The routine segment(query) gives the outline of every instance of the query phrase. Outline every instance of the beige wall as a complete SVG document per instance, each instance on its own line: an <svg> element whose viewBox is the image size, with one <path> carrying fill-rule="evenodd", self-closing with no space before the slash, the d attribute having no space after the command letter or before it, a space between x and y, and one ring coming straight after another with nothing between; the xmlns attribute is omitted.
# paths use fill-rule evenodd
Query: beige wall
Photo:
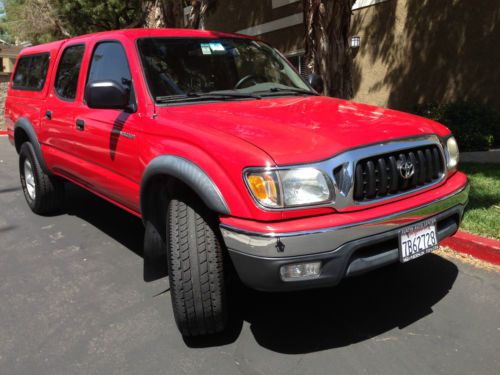
<svg viewBox="0 0 500 375"><path fill-rule="evenodd" d="M500 108L500 0L390 0L353 11L352 34L361 36L361 45L354 58L354 82L355 96L354 100L398 109L409 110L422 103L451 101L461 99L479 101ZM206 28L232 32L279 19L302 11L302 0L272 10L271 0L217 0L215 10L209 14ZM304 25L297 25L264 34L260 37L286 53L304 49Z"/></svg>
<svg viewBox="0 0 500 375"><path fill-rule="evenodd" d="M229 32L235 32L252 26L259 25L278 20L285 17L302 12L302 1L294 2L287 5L272 9L272 0L217 0L215 9L210 12L207 18L206 28L211 29ZM293 52L303 49L304 39L304 25L296 25L291 27L267 33L259 36L263 39L283 52Z"/></svg>
<svg viewBox="0 0 500 375"><path fill-rule="evenodd" d="M352 34L361 36L361 46L354 59L355 65L355 100L400 109L409 110L421 103L454 101L462 99L482 102L500 108L500 1L496 0L388 0L390 1L355 11L352 26Z"/></svg>
<svg viewBox="0 0 500 375"><path fill-rule="evenodd" d="M10 73L13 71L15 63L15 58L6 57L2 57L1 60L2 60L3 68L3 72Z"/></svg>

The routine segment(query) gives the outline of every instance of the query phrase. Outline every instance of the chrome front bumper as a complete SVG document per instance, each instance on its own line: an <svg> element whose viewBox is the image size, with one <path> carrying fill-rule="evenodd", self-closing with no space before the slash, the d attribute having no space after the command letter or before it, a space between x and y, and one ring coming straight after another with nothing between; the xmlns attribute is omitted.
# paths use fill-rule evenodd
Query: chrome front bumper
<svg viewBox="0 0 500 375"><path fill-rule="evenodd" d="M437 220L438 238L441 240L455 233L461 220L465 206L468 200L469 185L467 184L460 189L449 195L425 205L411 210L396 213L392 215L354 224L304 232L282 233L271 233L267 234L245 231L225 225L221 225L221 231L235 268L243 282L249 286L262 290L278 290L297 289L337 284L344 276L354 275L399 260L397 244L399 229L413 223L433 217ZM280 279L279 268L283 265L289 263L313 261L318 260L323 263L321 276L317 279L291 282L285 282Z"/></svg>

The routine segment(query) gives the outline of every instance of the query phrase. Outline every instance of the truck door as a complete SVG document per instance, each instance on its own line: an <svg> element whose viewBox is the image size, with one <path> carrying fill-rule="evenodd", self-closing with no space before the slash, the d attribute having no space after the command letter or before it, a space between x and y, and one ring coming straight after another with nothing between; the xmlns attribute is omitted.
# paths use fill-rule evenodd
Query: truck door
<svg viewBox="0 0 500 375"><path fill-rule="evenodd" d="M113 81L131 92L130 99L130 108L126 110L88 108L84 96L75 119L75 124L79 133L78 140L74 145L75 153L87 170L83 172L86 181L91 184L94 190L133 210L138 211L140 173L137 142L140 129L140 119L138 115L133 81L125 49L120 41L114 40L103 40L95 44L88 66L88 71L85 86L96 82Z"/></svg>
<svg viewBox="0 0 500 375"><path fill-rule="evenodd" d="M77 172L76 162L74 155L74 137L75 129L74 120L77 107L76 100L80 77L80 72L85 49L85 42L78 42L66 46L58 56L54 77L50 81L49 93L42 109L42 128L44 143L51 166L54 170L70 177L74 176Z"/></svg>

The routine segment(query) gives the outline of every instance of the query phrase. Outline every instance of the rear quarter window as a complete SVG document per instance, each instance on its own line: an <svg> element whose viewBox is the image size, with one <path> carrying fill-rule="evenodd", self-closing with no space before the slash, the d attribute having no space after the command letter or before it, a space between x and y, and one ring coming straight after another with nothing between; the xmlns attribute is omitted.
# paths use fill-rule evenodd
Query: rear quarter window
<svg viewBox="0 0 500 375"><path fill-rule="evenodd" d="M49 53L40 53L42 54L27 55L20 57L12 81L12 88L20 90L41 91L45 85L49 64Z"/></svg>

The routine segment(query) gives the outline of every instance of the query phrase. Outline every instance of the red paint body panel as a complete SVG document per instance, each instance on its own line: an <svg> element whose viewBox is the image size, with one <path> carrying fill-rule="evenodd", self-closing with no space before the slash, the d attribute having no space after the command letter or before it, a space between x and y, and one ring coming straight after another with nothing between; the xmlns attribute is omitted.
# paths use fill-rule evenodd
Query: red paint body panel
<svg viewBox="0 0 500 375"><path fill-rule="evenodd" d="M50 79L56 66L55 61L60 48L64 41L55 42L23 49L19 56L29 55L47 52L50 54L48 71L44 86L41 91L18 90L12 88L12 83L13 73L11 76L11 81L9 82L8 91L5 104L5 122L9 133L9 137L13 138L14 125L19 117L26 117L31 123L38 135L41 130L40 125L40 116L43 104L50 86ZM14 72L17 67L18 59L14 68Z"/></svg>
<svg viewBox="0 0 500 375"><path fill-rule="evenodd" d="M157 156L166 154L179 156L190 160L206 173L219 189L231 212L231 218L220 218L225 223L233 223L246 228L289 231L314 228L373 217L414 207L445 195L465 178L460 173L448 178L442 185L400 200L354 213L336 213L332 207L313 208L284 211L266 211L256 205L247 190L242 177L243 168L254 166L270 166L306 163L322 160L351 148L398 138L427 134L448 135L450 131L443 126L423 118L387 109L326 97L294 97L168 106L156 106L149 93L136 48L137 39L150 36L207 38L244 37L239 35L207 31L175 29L134 29L92 34L54 43L24 49L19 56L47 51L51 54L48 78L42 91L36 93L9 89L5 114L9 135L12 139L14 124L23 116L33 124L49 169L140 216L140 185L146 166ZM119 41L126 51L134 85L138 107L135 113L127 114L118 110L100 110L88 108L84 100L84 89L93 50L97 43L110 40ZM74 44L84 44L85 48L75 102L60 100L54 93L55 72L64 48ZM85 120L85 132L76 130L75 123L77 119ZM52 110L53 120L45 120L45 110ZM123 132L133 136L124 137Z"/></svg>
<svg viewBox="0 0 500 375"><path fill-rule="evenodd" d="M279 98L253 101L234 102L161 108L159 114L179 122L188 117L191 123L198 127L210 127L245 140L268 152L277 165L296 164L323 160L348 149L372 143L382 142L387 140L425 134L435 134L442 136L449 134L449 130L434 122L414 115L333 98L308 96L304 97Z"/></svg>

